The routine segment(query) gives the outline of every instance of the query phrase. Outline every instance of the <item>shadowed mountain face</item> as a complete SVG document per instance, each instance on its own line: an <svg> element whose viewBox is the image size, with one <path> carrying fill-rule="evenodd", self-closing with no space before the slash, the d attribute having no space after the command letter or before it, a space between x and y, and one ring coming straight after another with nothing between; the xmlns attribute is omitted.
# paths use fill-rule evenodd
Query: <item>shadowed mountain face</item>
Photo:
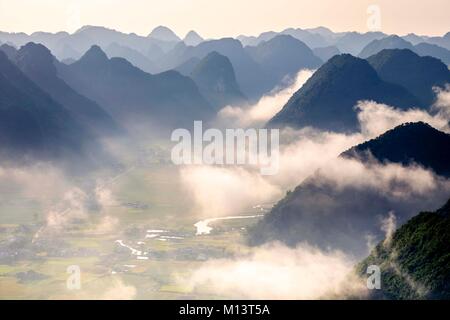
<svg viewBox="0 0 450 320"><path fill-rule="evenodd" d="M105 53L110 57L120 57L124 58L135 66L148 73L153 73L158 70L158 69L150 59L140 52L126 46L120 45L116 43L113 43L105 49Z"/></svg>
<svg viewBox="0 0 450 320"><path fill-rule="evenodd" d="M242 94L237 83L232 65L228 58L216 52L213 52L209 54L199 62L191 73L191 77L195 82L204 96L217 111L228 105L235 105L244 103L246 100L245 96Z"/></svg>
<svg viewBox="0 0 450 320"><path fill-rule="evenodd" d="M446 300L450 299L450 199L445 206L435 212L423 212L413 218L397 230L390 238L380 242L367 258L358 265L357 270L361 276L366 276L368 266L373 265L379 266L381 271L381 290L372 290L370 298L379 299L441 299Z"/></svg>
<svg viewBox="0 0 450 320"><path fill-rule="evenodd" d="M317 70L314 74L291 98L278 114L269 121L268 125L273 127L290 126L296 128L311 126L321 129L342 132L349 132L358 130L359 125L354 107L359 100L373 100L380 103L384 103L401 108L406 108L420 105L419 101L403 87L383 81L367 61L346 54L334 57Z"/></svg>
<svg viewBox="0 0 450 320"><path fill-rule="evenodd" d="M445 64L437 59L430 57L421 57L407 49L385 49L375 55L368 58L367 60L383 80L400 85L407 89L417 97L423 106L429 106L435 101L435 94L433 90L434 86L444 87L446 83L450 83L450 72Z"/></svg>
<svg viewBox="0 0 450 320"><path fill-rule="evenodd" d="M93 139L81 124L61 105L56 102L46 93L36 85L15 65L10 61L4 53L0 51L0 141L1 155L7 159L25 160L30 157L40 159L54 159L64 157L72 157L77 158L86 156L84 149Z"/></svg>
<svg viewBox="0 0 450 320"><path fill-rule="evenodd" d="M213 110L200 93L193 80L174 71L170 71L155 75L148 74L130 64L127 60L120 58L114 58L108 59L105 53L97 46L92 46L80 60L68 66L59 65L59 73L62 78L79 92L102 105L118 119L134 121L134 126L141 124L157 124L161 126L170 128L188 124L192 125L192 120L206 120L213 116Z"/></svg>
<svg viewBox="0 0 450 320"><path fill-rule="evenodd" d="M152 31L148 36L149 38L153 38L158 40L170 42L178 42L182 40L173 32L173 31L168 28L164 26L159 26L152 30Z"/></svg>
<svg viewBox="0 0 450 320"><path fill-rule="evenodd" d="M329 60L331 58L336 55L338 55L341 53L337 47L333 46L328 46L326 47L321 47L313 49L313 53L323 61L325 62Z"/></svg>
<svg viewBox="0 0 450 320"><path fill-rule="evenodd" d="M175 68L174 70L177 71L183 75L188 76L190 76L193 71L198 64L201 60L200 58L194 57L193 57Z"/></svg>
<svg viewBox="0 0 450 320"><path fill-rule="evenodd" d="M372 41L363 49L359 55L359 57L363 58L367 58L385 49L408 49L413 50L413 45L400 37L395 35L387 37L381 39Z"/></svg>
<svg viewBox="0 0 450 320"><path fill-rule="evenodd" d="M251 99L256 99L273 88L274 84L273 77L265 72L258 63L255 62L244 49L239 41L231 38L224 38L224 39L205 41L194 47L187 46L183 43L178 44L175 48L161 59L157 62L165 69L172 69L181 65L192 58L197 58L202 59L211 52L215 51L222 55L227 57L231 62L233 66L239 86L245 95Z"/></svg>
<svg viewBox="0 0 450 320"><path fill-rule="evenodd" d="M444 36L440 37L427 37L427 39L426 39L428 43L434 44L447 49L448 50L450 50L450 32L447 32Z"/></svg>
<svg viewBox="0 0 450 320"><path fill-rule="evenodd" d="M364 34L355 32L348 32L338 39L335 45L342 53L348 53L356 56L367 45L371 42L375 40L384 38L386 35L380 32L369 32Z"/></svg>
<svg viewBox="0 0 450 320"><path fill-rule="evenodd" d="M279 35L268 41L263 42L255 47L246 47L245 49L255 61L261 65L265 72L275 78L276 83L281 83L284 77L293 77L302 69L317 69L322 63L321 59L315 56L311 49L309 48L302 42L289 35Z"/></svg>
<svg viewBox="0 0 450 320"><path fill-rule="evenodd" d="M87 127L90 131L99 135L114 134L121 132L120 128L106 111L93 101L79 94L66 84L57 74L57 67L60 63L51 54L49 50L40 44L28 43L19 50L15 57L15 62L22 71L26 75L43 90L50 95L53 99L64 107L81 123Z"/></svg>
<svg viewBox="0 0 450 320"><path fill-rule="evenodd" d="M431 56L441 60L444 63L448 66L449 64L450 66L450 50L441 47L433 44L424 43L420 43L414 46L414 52L421 56Z"/></svg>
<svg viewBox="0 0 450 320"><path fill-rule="evenodd" d="M380 161L384 161L398 163L406 166L413 163L417 163L428 169L432 170L439 175L450 178L450 135L437 130L429 125L422 122L405 124L395 128L374 139L354 147L342 154L343 157L351 157L360 159L364 161L369 161L369 154Z"/></svg>
<svg viewBox="0 0 450 320"><path fill-rule="evenodd" d="M282 31L281 34L291 36L299 40L305 44L310 48L314 48L326 46L328 44L326 40L321 34L316 32L312 32L298 28L297 29L291 28L289 28Z"/></svg>
<svg viewBox="0 0 450 320"><path fill-rule="evenodd" d="M11 46L7 44L4 44L0 46L0 50L3 51L10 60L13 61L15 60L15 57L17 53L17 49L12 46Z"/></svg>
<svg viewBox="0 0 450 320"><path fill-rule="evenodd" d="M374 189L370 184L364 185L363 181L341 184L336 181L345 181L347 176L350 180L353 172L342 172L342 178L330 179L326 166L316 172L278 202L274 207L250 232L250 243L259 244L269 241L280 240L292 246L304 241L322 248L340 249L356 255L365 255L367 251L367 237L371 235L375 239L382 239L381 220L393 211L399 223L403 223L417 210L425 210L434 206L447 198L450 191L448 185L424 194L413 194L400 182L392 180L389 185ZM341 156L340 160L355 164L362 164L368 168L387 162L402 164L415 163L439 173L446 175L450 172L450 136L422 123L413 123L400 126L371 141L355 147ZM382 179L383 173L377 173L374 177L362 176L361 180Z"/></svg>
<svg viewBox="0 0 450 320"><path fill-rule="evenodd" d="M184 43L189 46L196 46L201 43L204 39L197 33L195 31L192 31L188 32L183 40Z"/></svg>

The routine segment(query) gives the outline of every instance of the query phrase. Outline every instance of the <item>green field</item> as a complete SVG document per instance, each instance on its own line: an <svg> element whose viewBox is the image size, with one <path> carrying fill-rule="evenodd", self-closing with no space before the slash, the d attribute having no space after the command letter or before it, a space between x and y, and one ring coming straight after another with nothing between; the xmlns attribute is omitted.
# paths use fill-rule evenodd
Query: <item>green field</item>
<svg viewBox="0 0 450 320"><path fill-rule="evenodd" d="M208 260L227 257L250 250L244 242L245 227L256 222L257 218L219 221L211 225L215 228L211 234L196 236L194 225L199 219L192 210L187 196L178 183L178 170L172 165L153 163L140 166L135 166L115 180L108 186L113 192L117 203L107 208L106 214L118 222L112 231L100 232L96 229L102 218L94 215L88 219L46 238L43 247L29 252L20 247L21 257L0 260L0 299L97 299L120 298L149 299L206 298L218 299L227 297L211 296L206 288L190 288L182 284L179 279L188 279L191 273ZM23 201L21 194L1 194L4 201L0 208L0 248L3 254L11 239L22 239L20 245L27 249L31 244L34 236L43 223L45 214L40 206L31 199ZM69 290L66 284L68 277L67 268L73 265L79 266L81 273L81 289ZM116 243L119 238L127 245L147 254L146 260L141 260L128 249ZM167 231L146 239L147 230L161 229Z"/></svg>

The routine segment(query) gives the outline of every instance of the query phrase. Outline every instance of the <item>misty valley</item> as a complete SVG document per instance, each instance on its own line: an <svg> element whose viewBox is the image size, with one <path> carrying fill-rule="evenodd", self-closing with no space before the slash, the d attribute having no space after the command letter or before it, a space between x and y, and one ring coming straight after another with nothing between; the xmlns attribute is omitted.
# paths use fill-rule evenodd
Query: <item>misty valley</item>
<svg viewBox="0 0 450 320"><path fill-rule="evenodd" d="M374 299L450 299L450 33L440 36L386 34L380 31L358 32L336 32L324 27L265 32L261 35L208 39L191 30L183 39L168 28L160 26L145 36L87 24L74 32L0 33L0 299ZM225 310L229 313L266 312L266 305L248 307L245 303ZM216 310L187 305L183 314L213 314Z"/></svg>

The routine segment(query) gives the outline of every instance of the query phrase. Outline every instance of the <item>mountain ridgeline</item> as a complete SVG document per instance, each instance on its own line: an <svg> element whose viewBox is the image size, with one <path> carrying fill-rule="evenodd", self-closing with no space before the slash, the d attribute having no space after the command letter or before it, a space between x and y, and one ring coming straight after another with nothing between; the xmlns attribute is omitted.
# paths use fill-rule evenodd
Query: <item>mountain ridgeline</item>
<svg viewBox="0 0 450 320"><path fill-rule="evenodd" d="M27 76L43 90L47 93L57 102L66 108L79 122L88 127L90 131L100 136L105 135L117 134L121 133L121 128L103 108L93 101L79 94L63 81L57 74L57 68L60 63L56 59L47 48L39 44L29 43L18 50L14 60L16 64L22 71Z"/></svg>
<svg viewBox="0 0 450 320"><path fill-rule="evenodd" d="M380 77L385 81L399 85L405 88L417 98L422 106L431 106L435 101L436 95L434 89L436 87L444 88L447 83L450 83L450 71L446 65L438 59L428 56L422 57L410 50L406 49L385 49L376 54L366 59L377 72Z"/></svg>
<svg viewBox="0 0 450 320"><path fill-rule="evenodd" d="M97 146L90 131L75 118L73 114L44 91L25 75L1 50L0 52L0 152L3 162L13 161L17 163L26 163L32 160L49 160L73 158L78 160L83 159L88 162L90 147Z"/></svg>
<svg viewBox="0 0 450 320"><path fill-rule="evenodd" d="M279 35L267 41L264 41L257 46L245 48L252 58L261 65L265 72L275 78L273 83L281 83L284 77L294 77L301 69L316 69L322 64L322 60L315 55L312 50L301 41L289 35Z"/></svg>
<svg viewBox="0 0 450 320"><path fill-rule="evenodd" d="M353 132L359 130L359 125L357 117L357 112L354 107L361 100L370 100L391 105L404 109L421 105L420 101L406 89L402 86L384 81L366 60L354 57L348 54L344 54L333 57L318 69L313 75L290 99L280 112L273 117L268 123L268 127L277 127L290 126L296 128L311 126L319 129L340 132Z"/></svg>
<svg viewBox="0 0 450 320"><path fill-rule="evenodd" d="M216 52L211 52L196 65L190 75L197 85L203 95L213 107L217 110L228 105L240 105L246 102L246 98L241 92L236 79L233 67L228 58Z"/></svg>
<svg viewBox="0 0 450 320"><path fill-rule="evenodd" d="M435 129L428 124L421 122L416 123L407 123L390 130L378 137L356 146L343 153L341 157L356 158L366 162L372 157L382 162L389 162L401 164L405 166L415 164L419 164L425 168L432 170L437 174L444 177L450 178L450 135Z"/></svg>
<svg viewBox="0 0 450 320"><path fill-rule="evenodd" d="M250 244L260 244L275 240L282 241L291 246L304 242L326 249L339 249L357 255L364 255L367 249L366 244L367 236L371 235L376 239L381 239L383 233L380 227L380 221L390 212L394 212L399 223L403 223L415 212L435 207L437 203L444 202L450 192L448 186L423 195L405 196L397 196L388 192L381 192L375 188L359 186L364 181L341 185L328 177L326 165L314 173L276 204L273 208L249 233ZM444 177L449 177L450 169L450 135L441 132L424 123L419 122L401 125L375 139L354 147L341 155L341 159L352 159L368 168L377 164L394 163L401 165L419 165ZM403 190L404 186L395 184L390 186L407 195L408 189ZM346 176L351 180L352 172L343 172L343 182ZM368 176L360 179L370 179Z"/></svg>
<svg viewBox="0 0 450 320"><path fill-rule="evenodd" d="M59 65L58 74L72 87L82 94L102 105L117 119L125 121L131 126L145 124L170 128L191 125L193 120L208 120L214 115L213 109L200 93L193 80L174 71L169 71L154 75L142 71L123 58L113 58L109 59L99 46L93 46L77 61L69 65Z"/></svg>

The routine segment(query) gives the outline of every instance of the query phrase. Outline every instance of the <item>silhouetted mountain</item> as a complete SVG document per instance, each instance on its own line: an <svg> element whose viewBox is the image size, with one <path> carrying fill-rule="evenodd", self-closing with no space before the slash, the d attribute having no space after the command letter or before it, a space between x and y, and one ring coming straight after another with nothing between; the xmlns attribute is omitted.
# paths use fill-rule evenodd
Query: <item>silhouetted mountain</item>
<svg viewBox="0 0 450 320"><path fill-rule="evenodd" d="M146 52L146 56L152 61L155 61L161 58L165 53L161 47L154 43L151 43L148 48Z"/></svg>
<svg viewBox="0 0 450 320"><path fill-rule="evenodd" d="M10 45L14 45L15 47L19 47L23 45L28 42L29 42L29 37L26 33L20 32L17 33L13 32L12 33L0 31L0 42L5 43Z"/></svg>
<svg viewBox="0 0 450 320"><path fill-rule="evenodd" d="M416 45L425 41L424 37L419 36L413 33L411 33L407 35L402 37L405 40L414 45Z"/></svg>
<svg viewBox="0 0 450 320"><path fill-rule="evenodd" d="M200 58L194 57L193 57L175 68L173 69L176 71L177 71L183 75L188 76L190 76L192 72L201 60Z"/></svg>
<svg viewBox="0 0 450 320"><path fill-rule="evenodd" d="M178 42L182 40L173 32L173 31L168 28L164 26L159 26L155 28L154 28L150 34L147 37L168 42Z"/></svg>
<svg viewBox="0 0 450 320"><path fill-rule="evenodd" d="M373 177L363 176L351 183L341 183L347 180L352 181L353 172L342 172L334 179L329 177L326 165L306 179L283 199L276 204L270 213L265 216L250 232L250 243L261 244L268 241L279 240L293 246L302 241L326 249L340 249L356 255L366 255L367 250L366 243L369 235L375 240L381 240L383 235L381 228L381 220L387 217L389 212L394 212L399 224L405 223L414 212L431 208L448 198L450 191L447 183L427 193L415 193L394 179L389 186L372 187L371 183L363 184L367 180L382 180L383 172L373 171ZM399 164L417 164L446 175L450 172L450 135L438 131L423 123L411 123L400 126L373 140L355 147L341 156L342 161L351 158L354 166L361 162L368 170L382 163L392 161ZM372 156L367 155L371 152Z"/></svg>
<svg viewBox="0 0 450 320"><path fill-rule="evenodd" d="M367 258L357 266L357 273L366 278L368 266L373 265L380 267L381 274L381 290L372 290L370 298L377 299L403 299L407 300L420 299L441 299L446 300L450 299L450 246L450 199L445 206L434 212L422 212L400 227L390 238L380 242Z"/></svg>
<svg viewBox="0 0 450 320"><path fill-rule="evenodd" d="M289 28L282 31L281 34L285 35L289 35L299 40L305 44L310 48L324 47L330 44L318 33L314 33L309 31L298 28L297 29L291 28Z"/></svg>
<svg viewBox="0 0 450 320"><path fill-rule="evenodd" d="M112 43L112 44L108 46L105 50L105 52L110 58L115 57L120 57L124 58L135 66L148 73L153 73L157 71L157 67L143 54L138 51L128 47L120 45L116 43Z"/></svg>
<svg viewBox="0 0 450 320"><path fill-rule="evenodd" d="M414 50L413 45L400 37L395 35L393 35L378 40L374 40L364 47L364 48L358 56L362 58L367 58L378 53L379 52L385 49L407 49Z"/></svg>
<svg viewBox="0 0 450 320"><path fill-rule="evenodd" d="M79 122L86 126L90 131L101 135L118 133L121 131L119 127L111 117L104 109L94 102L79 94L63 81L57 74L57 66L60 64L47 48L40 44L29 43L18 50L15 58L15 62L25 75L27 76L44 91L50 95L54 100L66 108L75 118Z"/></svg>
<svg viewBox="0 0 450 320"><path fill-rule="evenodd" d="M190 59L195 57L201 59L211 52L215 51L227 57L231 62L235 71L239 86L245 95L251 99L256 99L273 88L275 82L271 76L267 74L262 70L261 66L254 61L244 49L239 41L231 38L222 38L224 39L205 41L194 47L186 45L182 42L176 45L174 49L167 53L163 58L157 62L165 69L172 69L177 67Z"/></svg>
<svg viewBox="0 0 450 320"><path fill-rule="evenodd" d="M421 56L431 56L441 60L441 61L447 65L450 65L450 50L448 50L439 46L431 44L425 43L420 43L414 46L414 52Z"/></svg>
<svg viewBox="0 0 450 320"><path fill-rule="evenodd" d="M417 97L423 106L430 106L435 100L436 96L433 87L438 86L444 88L446 83L450 83L450 72L445 64L437 59L430 57L421 57L410 50L406 49L385 49L375 55L368 58L367 60L382 79L388 82L400 85L407 89Z"/></svg>
<svg viewBox="0 0 450 320"><path fill-rule="evenodd" d="M245 96L242 94L237 83L233 67L228 58L216 52L211 52L197 64L191 75L192 78L196 83L204 97L208 100L213 107L218 110L228 105L235 105L244 103L246 100Z"/></svg>
<svg viewBox="0 0 450 320"><path fill-rule="evenodd" d="M316 34L320 35L323 39L329 43L333 43L340 35L340 33L336 33L334 32L330 29L326 27L320 26L318 27L305 29L305 31L308 31L309 33Z"/></svg>
<svg viewBox="0 0 450 320"><path fill-rule="evenodd" d="M0 46L0 50L3 51L10 60L13 61L15 60L15 57L17 53L17 49L14 47L7 44L4 44Z"/></svg>
<svg viewBox="0 0 450 320"><path fill-rule="evenodd" d="M167 50L173 49L174 43L146 37L140 36L133 33L129 34L99 26L84 26L72 34L64 32L53 33L37 32L30 35L25 35L19 36L15 34L0 34L0 38L4 37L12 40L17 46L21 46L29 42L41 43L45 46L61 61L68 58L79 59L82 53L89 49L93 44L106 48L112 44L115 43L121 46L127 47L146 55L150 47L156 45Z"/></svg>
<svg viewBox="0 0 450 320"><path fill-rule="evenodd" d="M17 66L1 51L0 58L0 144L2 160L15 160L24 161L32 159L39 159L52 160L66 158L80 159L86 156L85 149L93 140L85 128L74 119L68 110L56 102L23 74Z"/></svg>
<svg viewBox="0 0 450 320"><path fill-rule="evenodd" d="M239 40L244 47L247 46L255 46L260 43L260 42L257 37L253 36L250 36L240 35L235 39Z"/></svg>
<svg viewBox="0 0 450 320"><path fill-rule="evenodd" d="M356 146L345 152L341 155L344 157L358 158L364 161L369 161L371 156L375 157L378 161L399 163L406 166L413 163L417 163L426 168L432 170L439 175L450 178L450 135L437 130L425 123L421 122L409 123L397 127L372 140Z"/></svg>
<svg viewBox="0 0 450 320"><path fill-rule="evenodd" d="M356 33L358 32L348 32L338 39L334 45L343 53L349 53L356 56L364 47L374 40L383 38L386 36L384 33L378 32Z"/></svg>
<svg viewBox="0 0 450 320"><path fill-rule="evenodd" d="M196 46L201 43L204 39L197 33L194 31L189 31L183 40L184 43L189 46Z"/></svg>
<svg viewBox="0 0 450 320"><path fill-rule="evenodd" d="M122 58L114 58L108 59L105 53L97 46L92 46L83 56L80 60L68 66L60 66L59 73L63 79L79 92L102 105L116 118L131 121L135 128L141 123L165 126L169 128L191 125L193 120L207 120L214 114L210 105L203 98L193 80L174 71L170 71L154 75L149 74L141 70Z"/></svg>
<svg viewBox="0 0 450 320"><path fill-rule="evenodd" d="M450 50L450 32L447 32L446 34L441 37L437 36L438 37L426 37L426 42L432 44L434 44L447 49L448 50Z"/></svg>
<svg viewBox="0 0 450 320"><path fill-rule="evenodd" d="M327 61L334 56L340 54L340 52L338 48L334 46L329 46L325 47L321 47L313 49L313 53L323 61L325 62Z"/></svg>
<svg viewBox="0 0 450 320"><path fill-rule="evenodd" d="M315 56L311 49L309 48L302 42L289 35L279 35L268 41L264 41L255 47L246 47L245 49L256 62L260 64L267 74L274 76L276 83L280 83L286 76L291 77L295 76L301 69L316 69L323 63L319 58Z"/></svg>
<svg viewBox="0 0 450 320"><path fill-rule="evenodd" d="M283 126L300 127L310 126L322 129L341 132L348 132L358 130L359 126L356 112L354 107L359 100L373 100L380 103L384 103L401 108L407 108L420 105L419 101L403 87L383 81L366 60L360 59L347 54L334 57L317 70L313 75L290 99L280 112L269 121L268 126L277 127Z"/></svg>
<svg viewBox="0 0 450 320"><path fill-rule="evenodd" d="M311 29L289 28L279 32L270 31L261 33L258 37L252 36L247 36L241 35L236 38L245 46L257 46L265 41L269 41L274 38L281 35L288 35L294 38L303 42L310 48L324 47L330 45L333 40L334 33L330 30L324 27L320 27Z"/></svg>

